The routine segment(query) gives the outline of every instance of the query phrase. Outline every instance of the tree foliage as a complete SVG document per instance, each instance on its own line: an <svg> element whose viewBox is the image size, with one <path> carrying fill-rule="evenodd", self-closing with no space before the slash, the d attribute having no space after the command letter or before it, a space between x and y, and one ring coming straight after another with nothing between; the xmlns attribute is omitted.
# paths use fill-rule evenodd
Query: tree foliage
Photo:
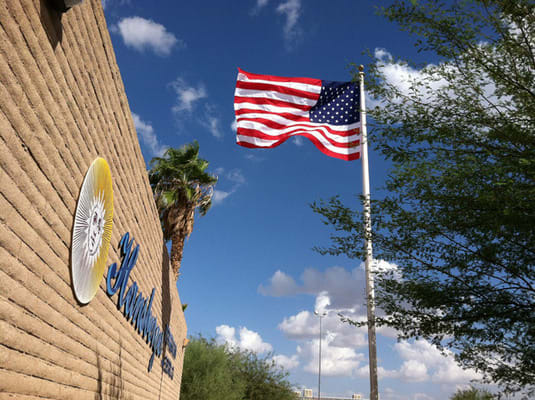
<svg viewBox="0 0 535 400"><path fill-rule="evenodd" d="M221 399L258 400L295 400L295 396L287 379L288 373L274 363L270 355L264 358L259 357L256 353L235 349L231 349L212 340L208 340L202 337L192 338L185 353L180 396L182 400L217 400Z"/></svg>
<svg viewBox="0 0 535 400"><path fill-rule="evenodd" d="M210 340L201 337L190 340L185 352L181 385L181 393L180 398L183 400L218 400L222 399L235 400L243 400L242 395L245 389L245 382L239 377L234 368L235 366L232 362L226 349L222 346L217 345L214 340Z"/></svg>
<svg viewBox="0 0 535 400"><path fill-rule="evenodd" d="M199 210L201 215L205 215L211 205L213 188L217 181L217 177L206 172L209 162L199 157L199 143L195 141L178 149L170 148L164 153L163 157L155 157L150 161L149 179L159 213L164 239L172 241L170 261L176 278L178 279L185 239L191 234L193 227L195 210Z"/></svg>
<svg viewBox="0 0 535 400"><path fill-rule="evenodd" d="M403 338L423 337L437 345L452 348L461 366L476 369L509 392L533 393L535 385L535 3L525 0L469 0L443 3L435 0L407 1L398 0L380 12L416 36L418 49L439 60L419 70L413 68L403 87L389 80L385 73L387 64L409 68L408 62L384 58L375 60L369 67L367 90L380 104L371 111L370 143L394 165L386 182L386 196L372 201L374 257L397 263L398 270L377 272L377 302L385 314L376 322L397 328ZM319 249L324 252L364 259L362 213L347 207L336 197L312 206L336 230L331 247Z"/></svg>
<svg viewBox="0 0 535 400"><path fill-rule="evenodd" d="M489 391L475 388L472 387L468 389L461 389L456 392L449 400L492 400L494 397Z"/></svg>

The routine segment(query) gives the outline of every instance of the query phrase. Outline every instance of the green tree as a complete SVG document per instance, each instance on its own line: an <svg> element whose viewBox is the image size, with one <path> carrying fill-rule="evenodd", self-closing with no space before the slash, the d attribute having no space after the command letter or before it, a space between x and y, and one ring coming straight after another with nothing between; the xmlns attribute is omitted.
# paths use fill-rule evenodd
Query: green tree
<svg viewBox="0 0 535 400"><path fill-rule="evenodd" d="M296 396L292 390L291 385L287 379L288 373L276 364L271 358L271 354L261 359L256 353L248 351L233 351L229 353L234 365L245 385L244 399L251 400L295 400Z"/></svg>
<svg viewBox="0 0 535 400"><path fill-rule="evenodd" d="M181 387L180 400L218 400L222 399L235 400L240 400L244 399L243 395L245 391L245 384L242 378L236 372L233 364L225 347L220 345L216 344L214 340L208 340L202 337L191 339L185 351Z"/></svg>
<svg viewBox="0 0 535 400"><path fill-rule="evenodd" d="M296 398L287 379L288 373L273 363L270 354L263 359L253 352L230 348L224 345L217 344L214 339L208 340L202 337L191 338L185 353L180 398L184 400L238 399L243 400L292 400Z"/></svg>
<svg viewBox="0 0 535 400"><path fill-rule="evenodd" d="M199 143L195 141L178 149L170 148L164 153L163 157L155 157L150 161L149 179L158 209L165 241L172 240L170 259L171 265L176 279L178 278L182 258L185 239L191 234L193 228L195 211L198 210L201 216L206 214L211 205L213 188L218 178L205 171L209 164L206 160L199 158Z"/></svg>
<svg viewBox="0 0 535 400"><path fill-rule="evenodd" d="M471 388L463 390L458 390L449 400L491 400L494 398L492 394L486 390L483 390L471 387Z"/></svg>
<svg viewBox="0 0 535 400"><path fill-rule="evenodd" d="M438 346L452 348L461 366L481 371L487 380L499 383L506 392L520 391L527 395L535 390L535 29L535 6L532 1L481 0L446 2L431 0L398 1L380 11L389 19L416 36L418 49L435 57L436 63L417 69L406 62L383 57L375 60L368 68L367 89L380 104L371 111L370 143L394 165L386 182L384 198L372 201L374 257L397 263L398 270L377 272L377 302L384 313L376 322L397 328L402 338L423 337ZM311 205L335 230L331 246L319 250L325 253L364 259L362 213L348 208L337 197ZM412 72L401 86L387 78L392 66Z"/></svg>

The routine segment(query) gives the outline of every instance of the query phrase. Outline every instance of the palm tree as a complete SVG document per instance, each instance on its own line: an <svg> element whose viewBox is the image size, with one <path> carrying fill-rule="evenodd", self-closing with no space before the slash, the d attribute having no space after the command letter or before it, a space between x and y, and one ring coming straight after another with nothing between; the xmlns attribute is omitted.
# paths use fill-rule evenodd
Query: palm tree
<svg viewBox="0 0 535 400"><path fill-rule="evenodd" d="M178 279L185 239L189 236L193 228L195 210L198 210L201 216L205 215L211 205L213 190L218 178L205 171L209 164L206 160L199 158L199 143L195 141L178 149L170 148L164 153L163 157L155 157L150 161L149 179L158 209L165 241L172 240L170 262L176 279Z"/></svg>

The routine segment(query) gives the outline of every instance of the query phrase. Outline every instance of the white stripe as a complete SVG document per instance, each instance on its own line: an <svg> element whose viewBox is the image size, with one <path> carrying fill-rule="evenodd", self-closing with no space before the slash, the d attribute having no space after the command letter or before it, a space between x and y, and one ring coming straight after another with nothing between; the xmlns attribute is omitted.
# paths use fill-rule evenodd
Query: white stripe
<svg viewBox="0 0 535 400"><path fill-rule="evenodd" d="M284 82L265 80L260 79L248 78L245 74L239 73L237 81L249 82L254 83L263 83L273 85L281 86L290 88L310 92L316 94L321 92L321 85L316 85L297 82Z"/></svg>
<svg viewBox="0 0 535 400"><path fill-rule="evenodd" d="M284 117L275 113L268 114L260 113L247 113L236 116L238 121L242 119L254 119L261 118L270 120L285 125L306 124L311 126L324 127L328 126L331 129L341 133L346 132L350 130L356 129L360 127L360 122L355 123L346 125L335 125L324 123L318 123L307 121L295 121Z"/></svg>
<svg viewBox="0 0 535 400"><path fill-rule="evenodd" d="M302 97L289 95L280 93L275 91L269 91L253 90L237 88L236 87L235 96L241 97L262 98L266 98L274 100L284 101L296 104L312 106L318 101Z"/></svg>
<svg viewBox="0 0 535 400"><path fill-rule="evenodd" d="M324 126L317 124L294 124L293 126L289 126L283 129L273 129L261 123L252 121L242 121L238 120L237 127L259 131L274 138L283 134L288 133L294 130L300 130L312 133L314 131L319 131L318 133L330 139L335 142L342 144L360 140L360 134L357 134L345 137L330 133Z"/></svg>
<svg viewBox="0 0 535 400"><path fill-rule="evenodd" d="M234 106L235 110L247 109L268 111L274 113L290 113L294 115L301 116L308 116L309 112L295 108L286 107L282 107L268 104L260 104L250 103L235 103Z"/></svg>
<svg viewBox="0 0 535 400"><path fill-rule="evenodd" d="M343 148L334 146L321 135L316 132L306 132L313 136L320 142L321 146L334 153L345 155L355 154L360 152L360 145L355 146L351 148ZM253 144L260 147L267 147L279 141L274 139L273 141L244 135L237 134L237 142L245 142ZM300 136L299 132L290 135L291 137L296 136Z"/></svg>
<svg viewBox="0 0 535 400"><path fill-rule="evenodd" d="M268 140L256 137L246 136L237 134L237 142L245 142L253 144L256 146L261 147L268 147L274 144L275 143L279 142L279 140Z"/></svg>

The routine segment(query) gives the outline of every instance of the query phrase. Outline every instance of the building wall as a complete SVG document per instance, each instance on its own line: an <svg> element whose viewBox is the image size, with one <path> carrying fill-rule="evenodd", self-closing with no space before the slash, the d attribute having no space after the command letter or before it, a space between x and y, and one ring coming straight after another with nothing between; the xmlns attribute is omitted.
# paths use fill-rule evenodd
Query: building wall
<svg viewBox="0 0 535 400"><path fill-rule="evenodd" d="M158 218L124 88L116 61L100 0L87 0L61 15L51 9L47 0L0 0L0 399L14 398L95 399L105 398L138 399L177 399L179 395L186 325L180 301L171 272ZM78 196L86 171L97 156L105 158L110 165L114 194L114 223L107 264L122 262L117 246L123 234L128 231L140 245L140 256L128 282L136 281L146 296L156 289L152 311L162 329L168 322L178 348L176 359L164 349L174 368L174 379L163 373L158 356L150 373L147 369L152 350L117 308L117 296L110 298L106 293L106 280L102 280L95 298L85 306L77 302L71 285L70 260L71 237Z"/></svg>

